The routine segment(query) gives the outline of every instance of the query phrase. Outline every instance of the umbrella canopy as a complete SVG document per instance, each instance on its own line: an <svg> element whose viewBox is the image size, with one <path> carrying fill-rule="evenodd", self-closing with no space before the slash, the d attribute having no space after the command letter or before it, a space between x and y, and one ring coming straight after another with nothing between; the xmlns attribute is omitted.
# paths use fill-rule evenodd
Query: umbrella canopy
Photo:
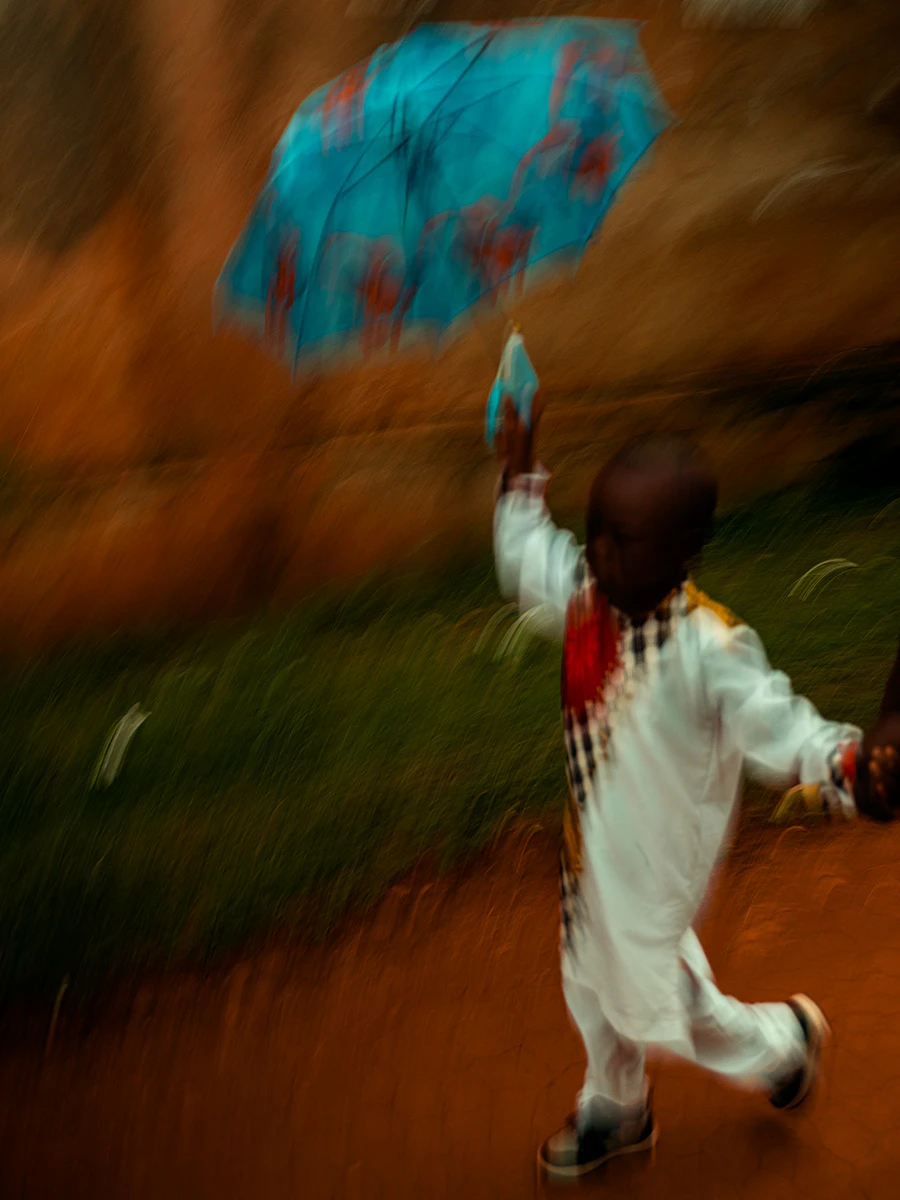
<svg viewBox="0 0 900 1200"><path fill-rule="evenodd" d="M577 261L629 172L669 120L644 61L635 23L587 18L500 23L423 25L396 44L384 46L301 104L276 150L266 183L216 285L218 319L250 329L293 367L438 341L479 301L496 306L512 288L519 292L544 270Z"/></svg>

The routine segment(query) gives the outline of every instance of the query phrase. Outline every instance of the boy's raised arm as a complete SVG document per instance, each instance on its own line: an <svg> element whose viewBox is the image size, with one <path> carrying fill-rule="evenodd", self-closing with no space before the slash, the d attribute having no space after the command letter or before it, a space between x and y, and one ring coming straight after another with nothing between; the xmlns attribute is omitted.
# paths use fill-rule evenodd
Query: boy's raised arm
<svg viewBox="0 0 900 1200"><path fill-rule="evenodd" d="M566 610L574 587L580 552L571 533L556 528L547 509L544 496L549 475L534 459L534 441L543 405L535 404L531 427L520 421L513 405L507 401L503 436L498 441L498 452L503 472L494 517L494 546L499 588L506 598L516 600L522 612L542 607L545 619L542 624L546 631L561 636L564 630Z"/></svg>

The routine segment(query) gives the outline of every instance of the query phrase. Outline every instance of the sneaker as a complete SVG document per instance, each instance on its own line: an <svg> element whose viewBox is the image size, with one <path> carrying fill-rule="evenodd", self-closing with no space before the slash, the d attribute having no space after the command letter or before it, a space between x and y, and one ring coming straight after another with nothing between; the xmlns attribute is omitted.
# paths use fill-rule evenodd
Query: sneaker
<svg viewBox="0 0 900 1200"><path fill-rule="evenodd" d="M579 1133L576 1114L571 1115L561 1129L543 1143L538 1154L538 1165L550 1179L576 1179L595 1170L614 1157L653 1149L659 1134L649 1107L638 1119L627 1121L612 1129L589 1128Z"/></svg>
<svg viewBox="0 0 900 1200"><path fill-rule="evenodd" d="M812 1090L818 1074L822 1047L830 1034L830 1027L825 1016L818 1006L805 995L796 995L788 1002L801 1027L806 1044L805 1062L779 1083L769 1095L770 1104L779 1109L795 1109L806 1100Z"/></svg>

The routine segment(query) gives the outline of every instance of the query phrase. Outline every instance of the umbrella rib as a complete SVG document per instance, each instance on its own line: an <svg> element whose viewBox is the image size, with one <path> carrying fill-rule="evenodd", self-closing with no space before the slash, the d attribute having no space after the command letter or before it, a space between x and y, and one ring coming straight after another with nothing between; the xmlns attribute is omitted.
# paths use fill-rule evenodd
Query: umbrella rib
<svg viewBox="0 0 900 1200"><path fill-rule="evenodd" d="M477 43L471 40L456 50L416 83L416 88L419 89L441 71L454 61L453 60L463 54ZM285 167L291 163L295 162L297 156L293 156L288 162L284 158L280 160L275 170L275 173L272 177L272 182L276 178L278 173ZM484 35L484 44L479 50L479 55L483 52L490 40L492 40L493 35ZM376 170L378 166L379 166L391 156L392 151L374 167L370 170ZM392 112L396 105L396 92L392 104ZM313 109L313 112L309 115L314 115L317 109ZM323 91L326 89L319 89L319 91ZM401 43L397 43L398 47ZM368 175L371 171L367 173Z"/></svg>
<svg viewBox="0 0 900 1200"><path fill-rule="evenodd" d="M355 180L350 185L343 188L345 193L351 190L367 180L367 178L376 171L395 154L406 146L412 138L413 134L407 134L403 138L397 145L392 146L390 150L376 163L368 169L366 173ZM419 128L423 127L431 120L446 98L461 81L479 59L486 49L489 42L488 38L479 49L477 54L473 58L467 65L464 71L457 77L452 86L436 104L432 110L423 118L419 124ZM441 64L442 68L450 63L455 55ZM439 68L436 68L432 74L436 73ZM468 48L469 44L462 49ZM421 86L421 82L416 86Z"/></svg>
<svg viewBox="0 0 900 1200"><path fill-rule="evenodd" d="M332 199L321 226L323 234L338 201L345 192L347 182L353 174L365 154L365 149L360 157L356 159L347 175ZM294 359L296 363L303 327L306 317L310 294L313 288L309 285L304 291L304 302L299 325L294 338L296 343ZM320 250L324 237L320 235L310 268L309 280L311 285L320 260ZM388 117L379 131L380 133L388 122Z"/></svg>
<svg viewBox="0 0 900 1200"><path fill-rule="evenodd" d="M524 79L537 79L546 77L546 72L522 72L516 79L502 85L456 110L454 115L460 114L477 103L481 103L494 98L509 88L514 88ZM447 98L487 48L490 39L486 39L473 60L460 75L452 86L436 104L434 108L422 121L422 125L428 122L445 102ZM409 140L410 134L404 141L390 150L362 176L343 190L348 191L362 183ZM419 88L473 44L467 43L417 83L415 87ZM296 157L284 156L279 162L271 181L273 181L282 170L296 161ZM601 83L595 84L588 80L582 80L582 86L593 92L602 93L606 91L605 85ZM391 108L391 115L386 119L386 123L392 120L397 101L395 95ZM617 81L610 90L617 93L621 86ZM645 81L641 79L643 90L647 91ZM648 91L647 102L652 97Z"/></svg>
<svg viewBox="0 0 900 1200"><path fill-rule="evenodd" d="M383 158L367 170L365 174L356 179L344 189L345 194L366 181L370 175L376 171L395 153L408 143L412 135L409 135L385 154ZM446 116L460 117L466 110L474 105L494 98L509 88L514 88L520 83L518 79L505 84L491 92L479 97L478 100L461 107ZM481 129L476 127L475 132L499 145L504 145L499 139ZM429 114L422 120L422 125L431 120L442 104L442 99ZM537 72L527 78L542 78ZM600 86L592 87L592 90L599 92L603 90ZM508 147L512 153L512 148Z"/></svg>
<svg viewBox="0 0 900 1200"><path fill-rule="evenodd" d="M375 164L351 184L345 188L345 194L362 184L390 158L409 143L413 135L409 134L403 140L389 150L379 162ZM457 119L466 111L463 106L452 114L444 114ZM440 103L422 121L423 126L432 119ZM498 139L479 131L485 138L502 145ZM489 99L504 89L498 89L498 91L480 99ZM515 81L507 86L514 87ZM513 153L511 146L509 153Z"/></svg>
<svg viewBox="0 0 900 1200"><path fill-rule="evenodd" d="M427 116L420 122L423 126L429 122L479 60L493 40L493 35L487 35L476 53Z"/></svg>

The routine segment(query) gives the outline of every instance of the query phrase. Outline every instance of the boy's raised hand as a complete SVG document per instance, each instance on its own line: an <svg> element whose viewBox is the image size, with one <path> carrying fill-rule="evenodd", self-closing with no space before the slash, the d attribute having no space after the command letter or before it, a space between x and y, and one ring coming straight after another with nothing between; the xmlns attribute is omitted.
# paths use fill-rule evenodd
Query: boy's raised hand
<svg viewBox="0 0 900 1200"><path fill-rule="evenodd" d="M521 418L511 398L506 395L504 403L504 423L502 432L497 439L497 451L499 461L509 479L533 472L535 464L534 450L538 427L544 408L544 403L539 393L533 400L530 425Z"/></svg>
<svg viewBox="0 0 900 1200"><path fill-rule="evenodd" d="M854 795L858 809L866 815L881 821L891 821L900 808L900 646L886 686L878 719L861 743L857 759L857 776L854 788Z"/></svg>

